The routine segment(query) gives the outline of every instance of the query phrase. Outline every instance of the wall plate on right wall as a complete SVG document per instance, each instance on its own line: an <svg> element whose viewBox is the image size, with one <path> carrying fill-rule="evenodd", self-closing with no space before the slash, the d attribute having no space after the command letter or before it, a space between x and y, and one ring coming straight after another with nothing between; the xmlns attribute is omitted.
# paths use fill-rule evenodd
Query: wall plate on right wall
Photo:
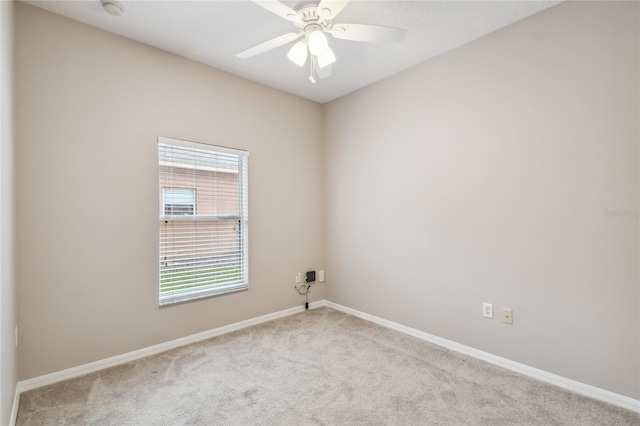
<svg viewBox="0 0 640 426"><path fill-rule="evenodd" d="M507 308L503 308L502 311L502 319L503 323L509 324L513 324L513 316L512 309Z"/></svg>

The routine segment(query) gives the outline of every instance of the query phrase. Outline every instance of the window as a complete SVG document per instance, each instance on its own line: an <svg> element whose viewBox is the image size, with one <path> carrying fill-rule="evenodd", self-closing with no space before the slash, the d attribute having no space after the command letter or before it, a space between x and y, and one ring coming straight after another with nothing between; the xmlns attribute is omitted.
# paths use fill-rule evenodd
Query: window
<svg viewBox="0 0 640 426"><path fill-rule="evenodd" d="M159 146L159 304L163 305L248 289L248 153L244 151L160 137Z"/></svg>
<svg viewBox="0 0 640 426"><path fill-rule="evenodd" d="M165 216L178 215L195 215L195 189L171 188L163 188L163 211Z"/></svg>

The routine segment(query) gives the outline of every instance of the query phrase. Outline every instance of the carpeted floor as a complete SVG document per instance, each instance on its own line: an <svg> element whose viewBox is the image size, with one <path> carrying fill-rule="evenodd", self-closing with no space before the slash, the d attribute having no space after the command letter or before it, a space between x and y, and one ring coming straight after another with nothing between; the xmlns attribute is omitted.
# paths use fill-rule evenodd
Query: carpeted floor
<svg viewBox="0 0 640 426"><path fill-rule="evenodd" d="M382 425L640 425L640 415L577 395L328 308L318 309L266 323L130 363L24 393L21 397L17 425Z"/></svg>

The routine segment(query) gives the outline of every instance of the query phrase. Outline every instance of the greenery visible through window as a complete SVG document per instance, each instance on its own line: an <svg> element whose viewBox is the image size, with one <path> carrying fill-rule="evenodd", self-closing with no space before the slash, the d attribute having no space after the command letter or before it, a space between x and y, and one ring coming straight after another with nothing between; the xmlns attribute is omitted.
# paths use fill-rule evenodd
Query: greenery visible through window
<svg viewBox="0 0 640 426"><path fill-rule="evenodd" d="M159 303L163 305L248 289L248 152L166 138L159 138L159 221L160 252L159 257Z"/></svg>

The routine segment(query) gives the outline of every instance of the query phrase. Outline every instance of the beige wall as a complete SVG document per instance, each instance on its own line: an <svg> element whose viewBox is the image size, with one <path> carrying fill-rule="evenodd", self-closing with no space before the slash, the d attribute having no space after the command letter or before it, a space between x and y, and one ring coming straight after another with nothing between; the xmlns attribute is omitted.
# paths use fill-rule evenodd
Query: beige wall
<svg viewBox="0 0 640 426"><path fill-rule="evenodd" d="M482 350L637 399L639 392L639 262L638 217L632 215L639 207L639 143L638 2L567 2L326 105L327 269L331 275L330 300ZM492 302L497 317L490 321L481 317L481 302ZM514 325L501 324L500 308L513 308ZM605 210L628 210L632 216L605 216Z"/></svg>
<svg viewBox="0 0 640 426"><path fill-rule="evenodd" d="M16 304L15 254L14 183L14 150L13 101L14 97L13 84L13 2L1 1L0 6L0 424L4 425L9 424L17 379L17 352L14 340L14 331L17 323Z"/></svg>
<svg viewBox="0 0 640 426"><path fill-rule="evenodd" d="M323 269L322 193L323 187L321 124L321 106L23 4L17 4L17 131L19 320L21 333L20 355L20 380L34 377L305 303L293 288L294 272ZM250 291L163 308L158 308L158 222L157 139L159 135L249 150L250 270ZM325 299L325 285L317 285L309 299ZM117 204L127 209L112 209Z"/></svg>

